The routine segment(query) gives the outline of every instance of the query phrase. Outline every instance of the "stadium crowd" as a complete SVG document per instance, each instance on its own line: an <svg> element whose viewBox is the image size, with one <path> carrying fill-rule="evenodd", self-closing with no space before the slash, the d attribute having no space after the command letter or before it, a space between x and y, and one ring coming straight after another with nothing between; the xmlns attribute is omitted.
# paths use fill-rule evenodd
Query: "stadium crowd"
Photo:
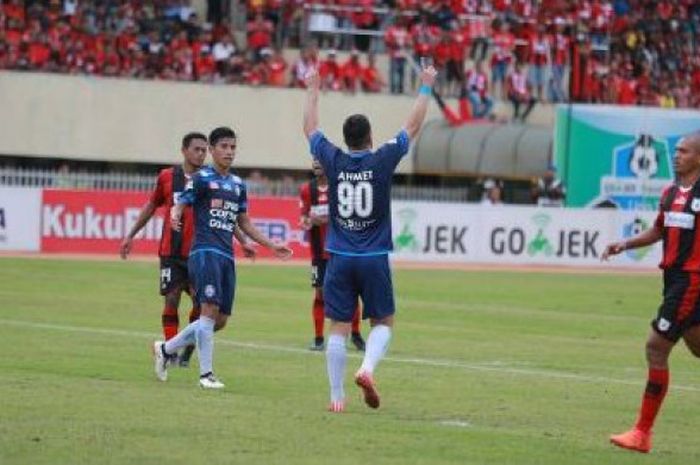
<svg viewBox="0 0 700 465"><path fill-rule="evenodd" d="M236 30L222 13L229 1L208 2L217 5L217 11L208 13L207 22L197 16L188 0L24 0L3 0L0 12L0 69L31 70L105 76L273 86L303 86L303 76L309 67L318 66L326 90L404 93L416 87L411 64L424 57L433 61L440 72L439 92L449 95L469 94L472 111L487 117L494 99L509 99L514 105L568 101L694 108L700 104L700 55L697 50L700 30L700 2L693 0L594 0L590 1L548 0L247 0L245 30ZM385 77L376 66L376 54L388 53L390 73ZM290 64L281 50L300 46L299 58ZM336 50L347 50L347 58L340 59Z"/></svg>

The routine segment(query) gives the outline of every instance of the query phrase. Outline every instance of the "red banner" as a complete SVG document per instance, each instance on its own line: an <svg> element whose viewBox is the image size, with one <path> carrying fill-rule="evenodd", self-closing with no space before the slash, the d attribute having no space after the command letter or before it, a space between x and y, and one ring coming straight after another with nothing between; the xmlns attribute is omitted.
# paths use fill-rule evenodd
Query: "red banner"
<svg viewBox="0 0 700 465"><path fill-rule="evenodd" d="M110 191L44 190L42 205L41 252L118 254L120 242L137 220L140 210L148 200L148 193ZM254 197L249 200L249 214L256 227L273 241L285 243L294 250L294 259L310 259L310 250L305 240L304 231L300 229L298 200L294 198ZM162 211L147 224L134 241L133 254L157 254L163 221ZM263 258L273 256L265 249L258 246L258 255Z"/></svg>

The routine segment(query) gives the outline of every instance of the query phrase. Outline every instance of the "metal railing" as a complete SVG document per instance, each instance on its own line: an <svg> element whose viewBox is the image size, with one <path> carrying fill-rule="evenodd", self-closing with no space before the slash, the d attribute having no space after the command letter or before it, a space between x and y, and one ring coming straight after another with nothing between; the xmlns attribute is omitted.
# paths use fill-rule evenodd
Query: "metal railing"
<svg viewBox="0 0 700 465"><path fill-rule="evenodd" d="M129 191L149 192L155 187L155 175L147 175L128 173L120 173L68 172L57 170L52 170L0 167L0 186L38 188ZM392 199L397 200L427 201L438 202L467 202L469 191L467 187L442 187L393 185L392 190ZM299 193L299 188L304 181L264 180L266 181L245 180L249 195L284 197L296 197Z"/></svg>

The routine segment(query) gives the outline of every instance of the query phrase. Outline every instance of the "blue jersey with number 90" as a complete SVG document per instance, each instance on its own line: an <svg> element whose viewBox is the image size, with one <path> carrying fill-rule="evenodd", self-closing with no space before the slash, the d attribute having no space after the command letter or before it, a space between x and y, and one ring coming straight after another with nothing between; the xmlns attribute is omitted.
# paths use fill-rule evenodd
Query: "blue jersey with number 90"
<svg viewBox="0 0 700 465"><path fill-rule="evenodd" d="M319 130L310 137L311 154L321 163L329 183L329 225L326 248L329 252L345 255L374 255L385 254L393 250L391 227L391 186L393 174L402 157L408 153L410 143L407 132L403 129L395 138L382 145L375 151L345 152L329 141Z"/></svg>

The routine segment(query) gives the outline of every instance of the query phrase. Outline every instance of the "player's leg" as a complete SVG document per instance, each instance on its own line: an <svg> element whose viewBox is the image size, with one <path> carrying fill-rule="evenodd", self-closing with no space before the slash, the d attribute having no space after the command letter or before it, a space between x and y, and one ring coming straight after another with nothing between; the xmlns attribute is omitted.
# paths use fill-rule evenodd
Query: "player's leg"
<svg viewBox="0 0 700 465"><path fill-rule="evenodd" d="M330 388L330 403L329 410L333 412L342 412L344 408L345 395L344 388L344 377L347 359L345 342L351 328L351 322L358 296L356 283L352 268L351 258L334 255L328 260L323 289L326 315L330 320L326 350L326 357L327 371Z"/></svg>
<svg viewBox="0 0 700 465"><path fill-rule="evenodd" d="M361 262L362 276L361 293L364 306L365 318L369 318L372 328L367 339L365 354L362 364L355 376L355 383L364 390L365 403L372 408L379 408L380 400L374 381L374 372L378 364L385 356L391 339L395 308L391 273L388 255L374 257L362 257Z"/></svg>
<svg viewBox="0 0 700 465"><path fill-rule="evenodd" d="M199 304L197 304L194 295L194 291L188 281L188 288L186 291L190 297L192 303L192 307L189 313L188 320L190 324L198 320L200 316L201 310ZM178 359L178 363L180 367L188 367L192 355L195 349L195 344L188 344L180 353Z"/></svg>
<svg viewBox="0 0 700 465"><path fill-rule="evenodd" d="M689 328L684 334L683 337L685 343L690 352L696 357L700 358L700 323L698 323Z"/></svg>
<svg viewBox="0 0 700 465"><path fill-rule="evenodd" d="M174 259L166 257L160 257L160 293L164 298L164 306L162 312L161 320L164 338L166 341L172 338L178 333L179 325L178 309L182 290L180 282L180 272Z"/></svg>
<svg viewBox="0 0 700 465"><path fill-rule="evenodd" d="M209 274L204 289L204 295L202 299L200 321L197 333L197 344L200 366L200 386L209 389L219 389L225 386L215 377L213 367L214 339L214 332L226 326L227 318L231 315L235 289L235 266L231 259L214 254L205 254L209 256L207 262L210 268Z"/></svg>
<svg viewBox="0 0 700 465"><path fill-rule="evenodd" d="M351 330L351 342L355 348L359 351L365 351L366 344L361 334L360 329L360 324L362 313L361 307L358 301L353 317L352 321Z"/></svg>
<svg viewBox="0 0 700 465"><path fill-rule="evenodd" d="M670 375L668 361L673 348L687 327L683 317L684 309L692 309L696 306L700 289L700 278L691 277L688 273L665 271L664 276L664 299L657 316L652 322L652 326L646 344L646 356L648 368L648 375L646 387L644 392L637 422L630 431L617 435L611 436L610 441L617 446L641 452L648 452L651 448L651 441L653 424L660 409L668 388Z"/></svg>
<svg viewBox="0 0 700 465"><path fill-rule="evenodd" d="M314 339L309 347L310 350L321 351L324 349L324 328L325 320L324 309L323 290L322 288L325 274L326 264L326 259L312 262L312 286L315 290L314 295L314 300L312 306L312 317L314 325Z"/></svg>

